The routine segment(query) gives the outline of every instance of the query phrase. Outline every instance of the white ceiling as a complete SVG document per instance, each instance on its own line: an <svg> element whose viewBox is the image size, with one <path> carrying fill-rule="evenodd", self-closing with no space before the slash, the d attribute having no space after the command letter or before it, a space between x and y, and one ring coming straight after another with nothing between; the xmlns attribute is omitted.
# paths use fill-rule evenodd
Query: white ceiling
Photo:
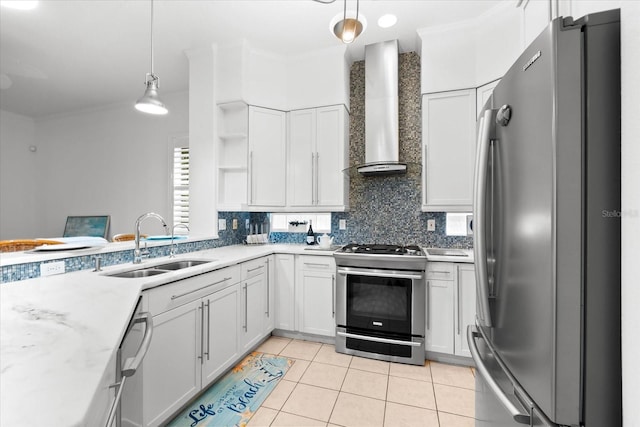
<svg viewBox="0 0 640 427"><path fill-rule="evenodd" d="M150 0L41 0L37 9L23 12L0 7L0 72L8 76L13 85L0 91L0 109L36 118L108 104L133 102L143 94L145 74L150 71ZM293 55L337 45L341 42L330 33L329 22L344 10L343 0L328 4L306 0L154 0L154 72L160 77L160 94L188 89L188 63L184 51L213 44L221 44L245 38L251 46L286 55ZM399 39L401 52L415 51L417 38L416 29L439 26L474 18L504 0L360 0L360 12L369 22L364 32L348 49L353 59L362 59L365 45L389 39ZM398 24L388 30L377 27L377 19L386 12L398 15ZM355 9L356 0L347 0L347 10Z"/></svg>

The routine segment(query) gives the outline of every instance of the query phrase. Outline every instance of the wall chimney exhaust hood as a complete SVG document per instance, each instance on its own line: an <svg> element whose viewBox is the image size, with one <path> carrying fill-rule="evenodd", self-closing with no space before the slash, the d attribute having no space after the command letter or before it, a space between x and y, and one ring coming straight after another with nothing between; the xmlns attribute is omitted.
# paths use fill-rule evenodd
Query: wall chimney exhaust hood
<svg viewBox="0 0 640 427"><path fill-rule="evenodd" d="M398 40L391 40L383 42L365 46L365 164L357 166L357 171L363 175L386 175L407 173L407 164L399 162L398 75Z"/></svg>

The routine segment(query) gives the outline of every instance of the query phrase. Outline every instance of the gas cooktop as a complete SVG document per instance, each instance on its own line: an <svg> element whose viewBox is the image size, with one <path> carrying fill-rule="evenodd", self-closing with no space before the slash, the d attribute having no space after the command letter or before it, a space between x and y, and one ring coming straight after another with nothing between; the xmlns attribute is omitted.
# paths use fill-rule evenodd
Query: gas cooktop
<svg viewBox="0 0 640 427"><path fill-rule="evenodd" d="M382 269L396 269L401 270L424 271L426 267L426 255L422 249L416 245L404 245L358 244L352 243L344 246L333 253L337 266Z"/></svg>
<svg viewBox="0 0 640 427"><path fill-rule="evenodd" d="M360 244L352 243L341 248L338 252L346 253L369 254L396 255L405 255L424 256L422 249L416 245L410 245L406 246L394 245L370 244Z"/></svg>

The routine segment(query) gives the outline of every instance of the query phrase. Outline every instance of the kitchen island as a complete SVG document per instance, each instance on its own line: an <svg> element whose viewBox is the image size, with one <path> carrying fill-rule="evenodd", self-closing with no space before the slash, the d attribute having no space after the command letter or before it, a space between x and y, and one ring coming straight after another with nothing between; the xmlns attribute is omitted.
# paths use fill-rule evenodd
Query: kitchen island
<svg viewBox="0 0 640 427"><path fill-rule="evenodd" d="M151 266L169 261L168 257L146 260L141 265L125 264L107 268L101 272L83 271L1 284L0 289L0 397L0 425L7 426L37 424L68 426L94 425L105 422L107 409L99 397L107 392L113 394L109 387L115 380L115 357L142 291L186 278L276 253L333 256L330 251L310 250L304 245L237 245L184 254L174 259L204 260L213 261L201 265L144 278L117 278L109 275L144 266Z"/></svg>

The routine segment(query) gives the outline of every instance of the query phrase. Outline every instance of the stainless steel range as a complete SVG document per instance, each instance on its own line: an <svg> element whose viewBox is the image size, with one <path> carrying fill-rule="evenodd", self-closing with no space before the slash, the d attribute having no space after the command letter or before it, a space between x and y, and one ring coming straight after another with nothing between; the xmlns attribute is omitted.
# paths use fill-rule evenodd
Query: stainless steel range
<svg viewBox="0 0 640 427"><path fill-rule="evenodd" d="M336 351L349 354L383 360L419 365L423 365L425 360L425 339L426 283L425 277L426 254L417 246L375 245L350 244L334 252L337 268L336 295Z"/></svg>

